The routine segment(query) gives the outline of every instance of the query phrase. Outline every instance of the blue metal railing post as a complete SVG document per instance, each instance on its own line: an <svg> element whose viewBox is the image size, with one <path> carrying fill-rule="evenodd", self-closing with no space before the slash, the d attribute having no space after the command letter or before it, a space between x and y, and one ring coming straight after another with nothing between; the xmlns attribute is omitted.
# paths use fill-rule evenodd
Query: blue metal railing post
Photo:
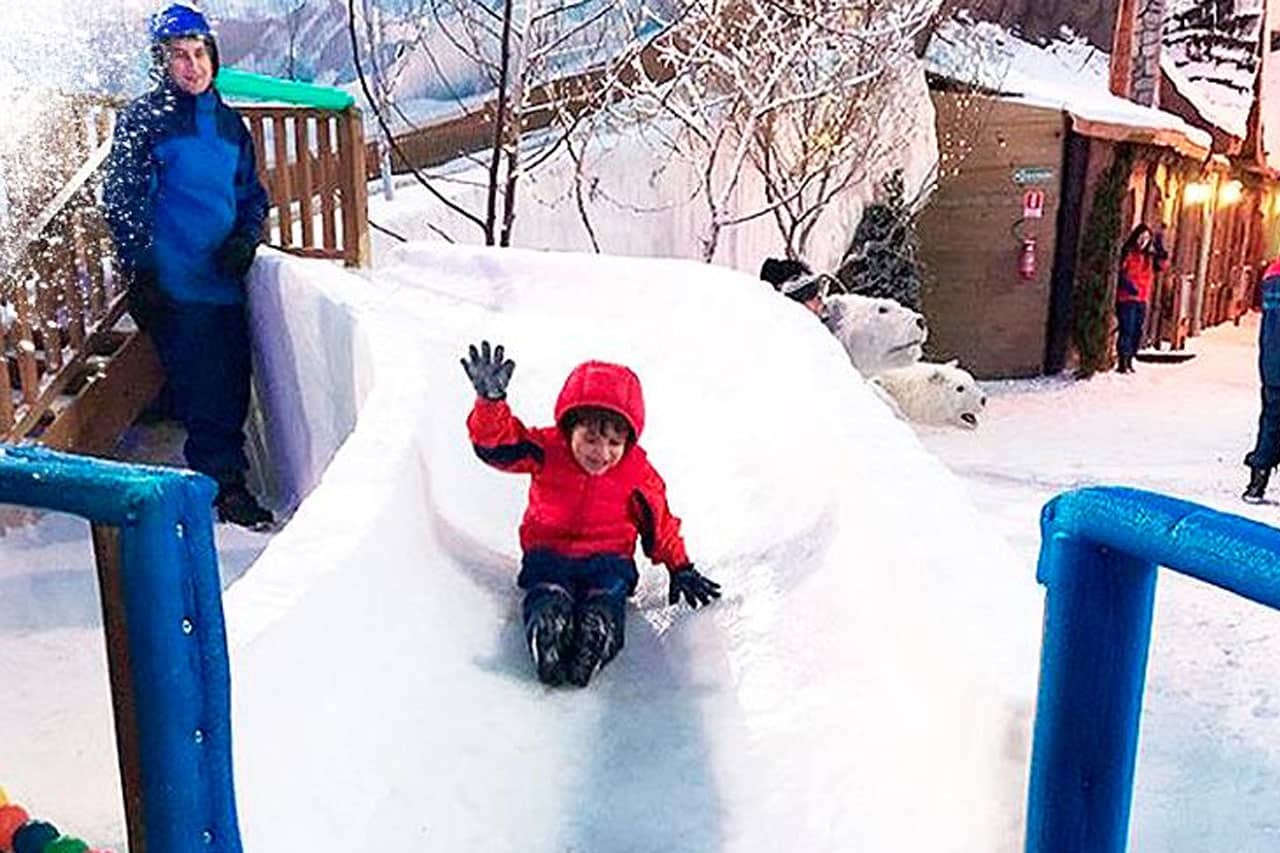
<svg viewBox="0 0 1280 853"><path fill-rule="evenodd" d="M1042 515L1042 548L1036 577L1046 588L1045 620L1029 791L1026 853L1123 853L1127 845L1142 698L1152 621L1157 566L1185 574L1280 610L1280 530L1162 495L1121 488L1090 488L1062 494L1047 505Z"/></svg>
<svg viewBox="0 0 1280 853"><path fill-rule="evenodd" d="M153 853L242 853L234 796L230 720L230 677L221 591L212 522L213 481L205 476L177 470L115 463L27 446L0 446L0 501L76 514L94 523L94 540L104 592L104 619L113 692L125 688L128 696L113 696L118 731L126 734L120 757L130 849Z"/></svg>
<svg viewBox="0 0 1280 853"><path fill-rule="evenodd" d="M1117 853L1125 849L1155 587L1156 566L1080 538L1059 533L1046 541L1038 577L1046 587L1045 624L1035 732L1035 747L1028 811L1027 853L1078 851Z"/></svg>

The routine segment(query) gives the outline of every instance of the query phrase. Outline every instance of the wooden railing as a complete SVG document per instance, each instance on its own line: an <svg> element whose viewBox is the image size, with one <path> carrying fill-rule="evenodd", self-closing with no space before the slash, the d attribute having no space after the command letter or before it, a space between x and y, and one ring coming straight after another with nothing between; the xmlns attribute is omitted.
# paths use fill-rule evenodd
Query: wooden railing
<svg viewBox="0 0 1280 853"><path fill-rule="evenodd" d="M354 108L339 112L289 107L250 106L237 108L245 117L254 141L260 177L272 200L272 212L265 237L267 243L300 256L342 259L349 267L367 264L370 250L367 211L366 156L360 112Z"/></svg>
<svg viewBox="0 0 1280 853"><path fill-rule="evenodd" d="M6 369L0 371L0 436L9 441L33 438L63 449L103 450L84 431L113 430L111 406L91 416L76 403L99 396L101 389L94 389L108 362L123 355L126 362L138 358L138 349L127 330L114 329L124 312L124 283L115 272L113 249L99 203L101 167L110 149L111 107L85 103L80 124L91 134L91 152L71 178L18 233L13 242L18 248L0 283L0 317ZM156 389L142 380L129 396L148 398Z"/></svg>
<svg viewBox="0 0 1280 853"><path fill-rule="evenodd" d="M117 272L113 247L100 205L103 165L108 153L116 104L86 101L65 123L64 134L89 134L76 155L80 166L48 200L8 226L0 255L0 327L5 369L0 370L0 441L35 440L55 448L92 453L107 451L158 390L163 378L150 341L125 318L125 282ZM272 203L264 235L266 243L302 256L339 259L352 266L366 264L369 254L364 146L359 111L351 109L339 113L308 109L254 106L241 108L254 139L260 176Z"/></svg>

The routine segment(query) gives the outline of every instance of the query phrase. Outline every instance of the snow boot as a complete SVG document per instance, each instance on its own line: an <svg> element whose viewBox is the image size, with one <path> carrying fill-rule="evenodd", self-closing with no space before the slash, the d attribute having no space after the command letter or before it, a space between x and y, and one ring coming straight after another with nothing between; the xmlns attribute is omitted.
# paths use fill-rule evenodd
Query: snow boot
<svg viewBox="0 0 1280 853"><path fill-rule="evenodd" d="M619 631L612 616L602 608L589 605L584 607L580 616L577 634L577 646L574 656L569 663L567 676L569 681L576 686L585 687L598 670L616 654L620 645Z"/></svg>
<svg viewBox="0 0 1280 853"><path fill-rule="evenodd" d="M1242 496L1244 502L1256 504L1263 503L1271 469L1262 467L1252 467L1250 481Z"/></svg>
<svg viewBox="0 0 1280 853"><path fill-rule="evenodd" d="M221 485L214 503L219 521L227 522L256 531L263 531L274 525L274 518L271 513L262 507L257 500L248 490L243 482L232 482Z"/></svg>
<svg viewBox="0 0 1280 853"><path fill-rule="evenodd" d="M572 602L567 593L557 589L536 605L526 623L526 638L539 680L550 687L559 685L564 682L565 668L570 652L573 635Z"/></svg>

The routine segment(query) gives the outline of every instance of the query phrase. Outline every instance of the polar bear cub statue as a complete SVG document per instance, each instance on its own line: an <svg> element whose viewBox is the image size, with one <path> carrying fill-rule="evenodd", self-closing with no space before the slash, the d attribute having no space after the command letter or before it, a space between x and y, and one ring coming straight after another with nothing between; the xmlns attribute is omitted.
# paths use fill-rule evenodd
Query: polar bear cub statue
<svg viewBox="0 0 1280 853"><path fill-rule="evenodd" d="M827 326L844 347L856 369L868 378L889 369L905 367L919 361L928 331L924 316L888 298L876 298L851 294L829 296L824 302Z"/></svg>
<svg viewBox="0 0 1280 853"><path fill-rule="evenodd" d="M885 371L869 380L873 390L877 390L899 417L910 421L936 425L949 425L971 430L978 428L980 416L985 408L986 396L971 374L959 367L955 360L944 364L920 363Z"/></svg>

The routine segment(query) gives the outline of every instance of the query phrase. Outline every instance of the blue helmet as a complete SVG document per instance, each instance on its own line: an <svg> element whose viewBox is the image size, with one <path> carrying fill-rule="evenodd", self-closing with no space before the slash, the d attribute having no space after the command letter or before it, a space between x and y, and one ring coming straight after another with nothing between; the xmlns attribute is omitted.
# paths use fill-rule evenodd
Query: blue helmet
<svg viewBox="0 0 1280 853"><path fill-rule="evenodd" d="M174 4L150 17L150 36L153 44L181 37L198 37L211 39L213 34L208 22L201 12L184 5Z"/></svg>

